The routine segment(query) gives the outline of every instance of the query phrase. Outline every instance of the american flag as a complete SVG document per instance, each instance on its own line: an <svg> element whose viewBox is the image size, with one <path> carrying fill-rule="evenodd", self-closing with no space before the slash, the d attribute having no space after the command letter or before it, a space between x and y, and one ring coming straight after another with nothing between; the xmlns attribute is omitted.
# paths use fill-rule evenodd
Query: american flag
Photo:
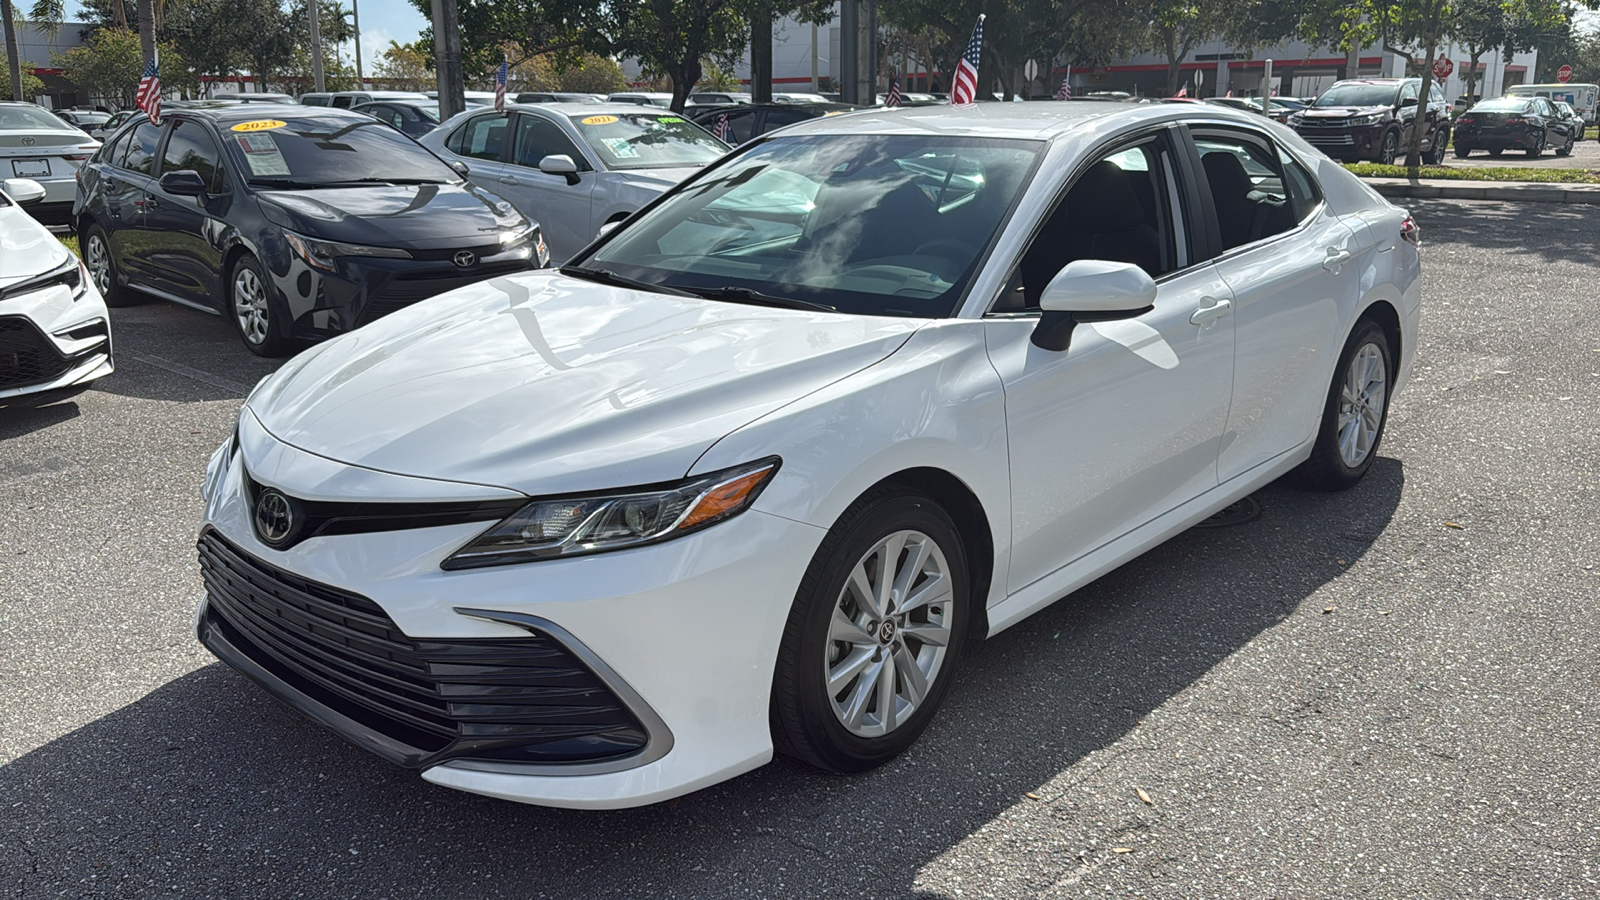
<svg viewBox="0 0 1600 900"><path fill-rule="evenodd" d="M720 140L726 143L731 143L731 127L727 114L721 114L716 118L713 128L713 135Z"/></svg>
<svg viewBox="0 0 1600 900"><path fill-rule="evenodd" d="M954 106L975 103L978 80L978 68L982 50L984 15L980 14L969 42L955 73L951 101Z"/></svg>
<svg viewBox="0 0 1600 900"><path fill-rule="evenodd" d="M151 124L159 124L161 101L161 89L157 57L152 57L145 68L136 92L136 106L146 113Z"/></svg>
<svg viewBox="0 0 1600 900"><path fill-rule="evenodd" d="M897 78L891 78L888 94L884 106L893 108L902 106L902 97Z"/></svg>
<svg viewBox="0 0 1600 900"><path fill-rule="evenodd" d="M1230 88L1226 93L1226 98L1233 98L1234 96L1233 92Z"/></svg>
<svg viewBox="0 0 1600 900"><path fill-rule="evenodd" d="M1175 98L1187 98L1187 86L1186 84L1179 88L1177 93L1172 96Z"/></svg>
<svg viewBox="0 0 1600 900"><path fill-rule="evenodd" d="M1056 100L1068 100L1073 98L1073 92L1070 83L1070 67L1068 67L1066 74L1055 96Z"/></svg>
<svg viewBox="0 0 1600 900"><path fill-rule="evenodd" d="M508 60L503 58L502 62L497 71L494 107L497 111L504 112L506 103L506 89L508 74Z"/></svg>

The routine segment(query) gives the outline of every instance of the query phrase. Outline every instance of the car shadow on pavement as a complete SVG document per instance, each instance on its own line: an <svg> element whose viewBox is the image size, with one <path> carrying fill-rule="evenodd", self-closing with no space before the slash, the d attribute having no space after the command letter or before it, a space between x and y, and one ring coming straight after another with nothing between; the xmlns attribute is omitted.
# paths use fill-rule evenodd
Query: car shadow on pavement
<svg viewBox="0 0 1600 900"><path fill-rule="evenodd" d="M0 441L23 436L78 417L81 412L75 397L61 400L46 405L32 406L0 407Z"/></svg>
<svg viewBox="0 0 1600 900"><path fill-rule="evenodd" d="M1315 494L1276 484L1258 493L1263 515L1240 526L1190 530L992 640L974 644L945 709L911 751L874 773L836 777L784 760L670 803L633 810L586 812L524 806L442 789L354 749L274 701L219 663L201 668L0 768L0 881L28 895L136 894L143 896L548 896L552 897L905 896L919 893L918 873L1033 791L1138 729L1140 721L1262 633L1298 612L1305 601L1368 550L1394 516L1406 480L1400 462L1380 457L1363 483L1343 494Z"/></svg>

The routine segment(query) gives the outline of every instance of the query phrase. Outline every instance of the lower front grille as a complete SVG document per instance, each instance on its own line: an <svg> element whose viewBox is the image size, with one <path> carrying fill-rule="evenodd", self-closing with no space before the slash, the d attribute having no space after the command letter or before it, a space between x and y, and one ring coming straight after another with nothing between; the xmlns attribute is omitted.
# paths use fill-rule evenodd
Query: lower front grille
<svg viewBox="0 0 1600 900"><path fill-rule="evenodd" d="M378 605L365 597L302 578L250 557L208 528L198 543L208 600L204 627L216 629L229 646L272 677L262 684L303 710L307 700L383 737L388 753L368 741L356 741L405 766L427 767L453 758L534 763L593 763L620 758L640 751L649 742L645 728L605 683L558 639L538 631L517 639L419 640L406 637Z"/></svg>
<svg viewBox="0 0 1600 900"><path fill-rule="evenodd" d="M21 316L0 316L0 389L20 388L52 381L62 376L71 368L72 360L61 354L31 320Z"/></svg>
<svg viewBox="0 0 1600 900"><path fill-rule="evenodd" d="M1329 146L1344 147L1353 146L1355 142L1353 136L1346 134L1331 134L1303 133L1302 137L1311 145L1319 147Z"/></svg>
<svg viewBox="0 0 1600 900"><path fill-rule="evenodd" d="M527 262L502 265L482 266L467 274L458 269L430 273L402 274L391 279L369 297L357 320L358 327L418 302L452 290L492 278L527 270Z"/></svg>

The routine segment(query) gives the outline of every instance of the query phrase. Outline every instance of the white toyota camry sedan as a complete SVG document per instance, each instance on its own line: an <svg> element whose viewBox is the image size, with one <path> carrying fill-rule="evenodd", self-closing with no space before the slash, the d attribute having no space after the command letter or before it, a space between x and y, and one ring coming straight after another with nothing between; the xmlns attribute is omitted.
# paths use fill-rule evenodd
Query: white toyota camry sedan
<svg viewBox="0 0 1600 900"><path fill-rule="evenodd" d="M301 354L256 387L208 470L199 549L207 591L196 622L200 640L271 693L356 744L444 786L530 803L607 809L663 801L761 766L778 750L832 772L862 771L894 757L922 733L956 678L966 643L998 632L1286 473L1324 490L1356 485L1377 454L1389 404L1412 364L1420 307L1418 233L1414 221L1279 124L1217 107L1070 103L920 108L819 119L751 144L701 171L556 270L503 277L443 295Z"/></svg>

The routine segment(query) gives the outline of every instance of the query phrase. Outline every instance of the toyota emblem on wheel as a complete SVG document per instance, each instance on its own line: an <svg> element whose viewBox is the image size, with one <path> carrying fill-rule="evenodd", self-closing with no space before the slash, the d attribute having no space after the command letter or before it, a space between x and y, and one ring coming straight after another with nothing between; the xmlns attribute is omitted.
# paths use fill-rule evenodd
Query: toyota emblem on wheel
<svg viewBox="0 0 1600 900"><path fill-rule="evenodd" d="M266 543L276 545L285 541L293 532L296 524L293 506L288 498L276 490L269 489L262 492L257 501L254 514L254 523L259 537Z"/></svg>
<svg viewBox="0 0 1600 900"><path fill-rule="evenodd" d="M476 255L472 251L464 250L456 253L453 258L454 264L459 267L464 268L470 267L476 263L477 259Z"/></svg>

